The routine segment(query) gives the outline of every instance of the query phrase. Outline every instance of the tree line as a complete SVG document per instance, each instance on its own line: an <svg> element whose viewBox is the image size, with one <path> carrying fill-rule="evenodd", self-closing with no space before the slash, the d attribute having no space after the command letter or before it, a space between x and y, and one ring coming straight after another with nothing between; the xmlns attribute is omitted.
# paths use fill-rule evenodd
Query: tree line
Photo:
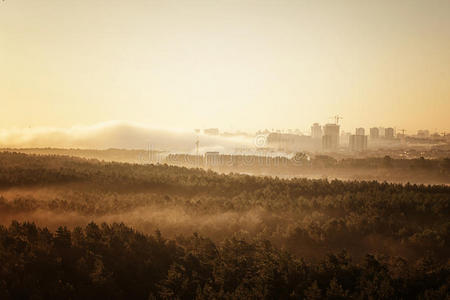
<svg viewBox="0 0 450 300"><path fill-rule="evenodd" d="M237 174L221 174L208 170L159 164L151 165L115 163L60 156L41 156L0 152L0 225L0 295L0 299L49 298L123 298L125 294L133 298L177 299L325 299L442 299L448 296L450 239L450 187L445 185L398 184L373 181L349 181L297 178L287 179ZM5 222L6 218L24 221Z"/></svg>
<svg viewBox="0 0 450 300"><path fill-rule="evenodd" d="M167 240L158 232L152 235L144 235L122 224L100 225L93 223L70 230L62 226L53 233L44 227L38 227L34 224L13 222L10 226L0 228L0 299L121 299L125 298L138 299L445 299L449 295L448 281L450 274L448 266L437 263L432 257L426 256L414 264L397 257L380 257L368 254L361 263L355 263L345 251L328 255L316 263L306 262L272 246L270 242L256 238L250 241L232 238L217 243L197 234Z"/></svg>

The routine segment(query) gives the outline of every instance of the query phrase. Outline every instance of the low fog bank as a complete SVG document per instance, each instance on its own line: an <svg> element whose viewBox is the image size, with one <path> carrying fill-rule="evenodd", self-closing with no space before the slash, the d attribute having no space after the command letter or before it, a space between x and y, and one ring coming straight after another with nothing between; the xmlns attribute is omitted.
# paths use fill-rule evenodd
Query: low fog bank
<svg viewBox="0 0 450 300"><path fill-rule="evenodd" d="M252 140L242 137L226 137L218 136L198 135L193 132L152 128L144 125L130 122L116 121L112 121L89 126L80 126L69 128L35 128L0 130L0 147L9 148L44 147L67 148L102 149L114 148L127 149L146 149L149 147L154 150L163 150L177 152L184 152L193 153L195 149L197 139L200 141L200 152L211 151L219 151L223 153L228 153L232 152L234 148L252 146Z"/></svg>
<svg viewBox="0 0 450 300"><path fill-rule="evenodd" d="M446 186L403 185L375 182L311 180L303 179L285 179L234 174L226 175L200 169L181 168L164 164L148 165L137 165L97 162L59 156L31 156L15 153L0 153L0 224L8 226L13 220L35 222L39 225L55 229L60 226L83 226L92 221L99 223L123 223L145 233L151 233L158 229L166 236L189 236L195 232L219 242L237 235L250 240L256 238L269 241L279 248L301 257L315 259L327 254L345 249L354 257L372 253L403 256L409 259L417 259L427 252L431 252L442 261L447 260L449 243L448 222L450 189Z"/></svg>
<svg viewBox="0 0 450 300"><path fill-rule="evenodd" d="M400 211L394 210L402 200L394 201L385 197L375 204L361 195L347 196L331 196L307 198L301 197L295 200L279 199L272 201L269 190L264 199L248 202L252 197L249 193L232 199L208 196L183 197L152 192L138 193L132 191L125 193L90 191L78 191L68 186L62 187L14 188L0 191L0 225L8 226L15 220L22 222L33 222L40 226L55 230L61 226L67 226L70 230L78 226L84 227L91 222L100 223L122 223L144 233L151 234L158 230L166 237L190 236L195 233L205 236L216 242L220 242L227 238L236 237L247 240L258 238L268 240L276 246L302 257L315 260L330 252L346 249L355 258L361 258L363 254L370 252L393 256L402 256L412 260L418 258L423 251L434 250L439 257L445 253L445 241L448 237L440 235L445 213L431 214L431 210L442 210L444 195L411 203ZM425 212L421 212L417 205L426 205ZM403 211L414 219L407 219ZM425 196L417 194L415 198ZM429 205L431 200L435 207Z"/></svg>
<svg viewBox="0 0 450 300"><path fill-rule="evenodd" d="M272 224L295 225L298 221L298 215L292 215L288 212L284 213L282 217L259 207L244 210L218 209L207 211L203 210L199 200L180 199L174 200L170 196L151 192L142 193L138 192L117 193L113 192L101 194L95 192L77 191L73 184L54 187L18 188L0 189L0 225L7 226L14 220L34 222L38 225L47 227L52 230L56 230L60 226L66 226L72 228L79 226L84 226L91 222L102 223L124 223L145 233L152 234L155 230L159 230L168 237L174 237L181 234L188 235L198 232L219 240L226 236L230 237L237 232L249 237L258 232L268 223Z"/></svg>

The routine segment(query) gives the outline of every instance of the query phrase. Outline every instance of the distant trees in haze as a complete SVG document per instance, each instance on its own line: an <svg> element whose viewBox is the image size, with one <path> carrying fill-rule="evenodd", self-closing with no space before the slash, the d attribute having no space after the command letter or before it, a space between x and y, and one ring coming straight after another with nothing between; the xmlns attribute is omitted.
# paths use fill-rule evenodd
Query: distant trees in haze
<svg viewBox="0 0 450 300"><path fill-rule="evenodd" d="M172 154L167 156L166 160L168 164L190 167L203 167L222 172L248 172L256 174L299 176L324 176L364 180L381 180L407 182L408 181L450 183L450 158L438 159L426 159L422 157L417 159L394 159L388 156L380 158L376 157L366 158L345 158L338 160L331 156L323 154L309 156L304 153L300 152L295 154L290 158L278 156L274 157L261 155L219 155L214 162L207 164L201 156L185 154Z"/></svg>

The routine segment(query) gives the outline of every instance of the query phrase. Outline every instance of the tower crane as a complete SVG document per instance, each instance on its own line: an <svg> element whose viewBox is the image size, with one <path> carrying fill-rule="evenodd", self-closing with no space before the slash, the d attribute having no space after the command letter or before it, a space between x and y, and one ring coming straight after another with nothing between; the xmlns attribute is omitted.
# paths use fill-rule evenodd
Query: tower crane
<svg viewBox="0 0 450 300"><path fill-rule="evenodd" d="M344 118L338 115L336 115L332 117L329 118L334 118L336 126L337 125L339 124L339 120Z"/></svg>

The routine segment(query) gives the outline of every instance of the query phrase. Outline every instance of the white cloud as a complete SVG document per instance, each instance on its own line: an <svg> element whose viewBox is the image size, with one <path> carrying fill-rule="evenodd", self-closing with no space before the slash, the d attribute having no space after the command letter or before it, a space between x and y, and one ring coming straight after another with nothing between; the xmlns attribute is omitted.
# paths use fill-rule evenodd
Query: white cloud
<svg viewBox="0 0 450 300"><path fill-rule="evenodd" d="M112 121L88 126L79 126L68 128L50 128L46 127L34 128L0 130L0 147L22 148L25 147L48 147L71 148L105 149L110 148L133 149L145 149L150 146L153 150L166 150L176 152L193 152L195 149L195 143L198 137L200 144L200 152L209 151L232 152L235 148L242 147L251 147L253 142L250 138L238 137L229 138L229 137L198 135L193 132L152 128L136 123L120 121Z"/></svg>

